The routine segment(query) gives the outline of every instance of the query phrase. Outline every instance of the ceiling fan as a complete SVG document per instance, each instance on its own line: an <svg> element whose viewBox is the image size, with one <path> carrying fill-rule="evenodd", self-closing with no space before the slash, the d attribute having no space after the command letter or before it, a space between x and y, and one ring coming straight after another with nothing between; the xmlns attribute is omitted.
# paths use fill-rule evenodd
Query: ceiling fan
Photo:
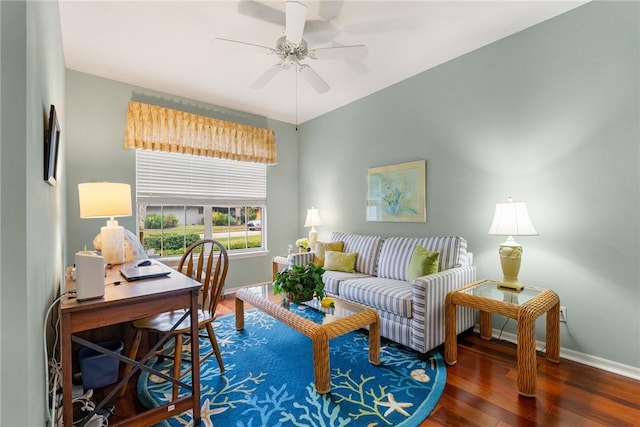
<svg viewBox="0 0 640 427"><path fill-rule="evenodd" d="M301 62L309 59L313 60L328 59L363 59L367 54L367 49L365 45L356 45L320 48L313 49L309 47L303 36L306 21L307 9L306 5L296 1L286 1L284 35L276 41L276 47L272 48L256 44L216 37L215 41L237 44L257 48L268 54L275 54L281 61L269 68L249 86L253 89L261 89L273 79L277 74L294 66L305 78L312 88L321 93L327 92L330 88L324 79L312 68L308 64Z"/></svg>

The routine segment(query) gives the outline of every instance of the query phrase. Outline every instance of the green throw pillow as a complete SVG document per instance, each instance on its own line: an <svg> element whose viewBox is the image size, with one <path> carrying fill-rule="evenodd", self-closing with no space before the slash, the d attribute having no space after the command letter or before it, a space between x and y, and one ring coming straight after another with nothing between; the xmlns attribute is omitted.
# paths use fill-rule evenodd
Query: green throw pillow
<svg viewBox="0 0 640 427"><path fill-rule="evenodd" d="M418 244L412 255L408 268L408 281L413 282L416 278L427 275L436 273L438 272L439 256L439 252L430 251Z"/></svg>
<svg viewBox="0 0 640 427"><path fill-rule="evenodd" d="M353 273L355 272L356 253L346 253L334 251L326 251L325 254L324 265L324 269L327 270L339 271Z"/></svg>

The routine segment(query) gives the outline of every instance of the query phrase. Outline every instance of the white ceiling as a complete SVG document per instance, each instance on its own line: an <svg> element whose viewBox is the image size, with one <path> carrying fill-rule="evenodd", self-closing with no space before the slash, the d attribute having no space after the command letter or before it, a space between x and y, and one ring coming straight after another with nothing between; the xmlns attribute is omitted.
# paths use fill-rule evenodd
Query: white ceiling
<svg viewBox="0 0 640 427"><path fill-rule="evenodd" d="M130 1L60 0L63 48L67 68L183 97L292 123L305 122L438 65L581 5L586 1L332 1L305 1L308 8L304 38L312 48L359 44L367 45L368 55L363 60L305 60L330 86L331 90L323 94L317 94L293 68L280 73L261 90L248 88L266 69L279 62L278 58L256 49L213 41L218 37L272 47L283 33L285 1Z"/></svg>

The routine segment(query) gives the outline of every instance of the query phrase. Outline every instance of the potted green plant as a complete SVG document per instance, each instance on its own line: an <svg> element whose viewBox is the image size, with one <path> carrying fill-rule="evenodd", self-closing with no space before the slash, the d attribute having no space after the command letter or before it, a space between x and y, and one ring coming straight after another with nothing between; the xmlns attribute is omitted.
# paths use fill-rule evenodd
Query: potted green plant
<svg viewBox="0 0 640 427"><path fill-rule="evenodd" d="M324 297L324 284L322 280L322 275L325 270L321 267L316 266L313 262L305 265L295 265L290 268L281 271L276 274L274 284L274 294L285 294L286 301L298 304L302 302L308 301L316 297L319 301Z"/></svg>

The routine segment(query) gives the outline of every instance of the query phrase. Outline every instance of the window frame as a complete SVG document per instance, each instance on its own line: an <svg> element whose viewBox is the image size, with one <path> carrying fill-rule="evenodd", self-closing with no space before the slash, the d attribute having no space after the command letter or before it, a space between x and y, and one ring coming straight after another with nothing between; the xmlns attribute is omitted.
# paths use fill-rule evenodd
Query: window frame
<svg viewBox="0 0 640 427"><path fill-rule="evenodd" d="M263 256L268 253L267 240L267 205L266 164L252 163L210 158L178 153L168 153L146 150L136 150L135 161L136 193L136 229L144 241L145 219L148 215L147 207L159 207L162 215L166 206L180 208L184 214L177 222L183 227L182 235L187 237L186 211L191 207L201 209L203 218L212 218L213 211L222 207L229 215L233 209L241 211L249 208L257 208L260 212L258 219L261 221L260 238L261 247L234 249L228 248L232 233L237 232L229 228L225 237L219 240L224 243L231 258L241 258L257 256ZM213 189L211 194L202 194L203 183L199 184L193 180L194 176L209 176L222 175L223 179L207 181L203 184L208 189ZM181 176L174 182L169 178L159 175L160 171L170 165L169 176L187 172L193 181L187 183ZM157 192L149 191L155 184L154 177L158 177L158 182L168 181L168 192L162 187ZM213 219L207 223L203 221L205 238L213 238ZM170 262L179 260L181 254L158 255L162 261ZM181 184L196 189L195 194L178 192ZM234 175L235 167L240 167L240 185L234 186ZM248 245L248 218L242 218L245 234L245 245ZM218 170L201 172L203 167L218 168ZM167 163L168 156L174 156L175 161ZM209 182L222 182L217 187ZM256 189L250 186L258 182ZM249 174L242 174L246 170L250 170ZM165 229L161 226L161 236ZM246 193L241 191L247 187ZM239 193L236 187L241 188Z"/></svg>

